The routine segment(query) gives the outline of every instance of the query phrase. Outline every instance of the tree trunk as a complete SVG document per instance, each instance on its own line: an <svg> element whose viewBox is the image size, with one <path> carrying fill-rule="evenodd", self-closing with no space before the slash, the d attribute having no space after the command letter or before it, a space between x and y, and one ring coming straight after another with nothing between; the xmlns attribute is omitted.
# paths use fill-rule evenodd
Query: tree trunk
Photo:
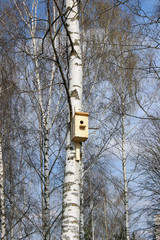
<svg viewBox="0 0 160 240"><path fill-rule="evenodd" d="M129 229L129 220L128 203L128 189L127 176L126 165L125 148L125 118L124 101L124 97L122 93L122 160L123 172L124 188L124 196L125 212L125 220L126 240L130 240Z"/></svg>
<svg viewBox="0 0 160 240"><path fill-rule="evenodd" d="M84 165L83 161L84 157L84 150L83 145L82 143L81 154L81 171L80 182L81 180L80 188L81 186L80 193L80 240L84 240L84 233L85 235L84 230L84 191L83 187L84 179Z"/></svg>
<svg viewBox="0 0 160 240"><path fill-rule="evenodd" d="M66 153L66 161L64 182L63 197L63 208L62 231L62 240L79 240L80 210L80 161L76 161L75 154L76 156L75 146L75 142L71 142L71 126L69 121L68 127ZM78 8L78 1L72 0L66 0L66 8L68 12L66 23L67 30L70 37L69 44L69 91L71 104L71 108L72 116L70 116L70 120L74 116L75 108L76 106L77 111L82 111L82 62L81 58L80 35L79 29Z"/></svg>
<svg viewBox="0 0 160 240"><path fill-rule="evenodd" d="M42 157L43 149L42 151L43 147L42 134L42 122L41 113L39 110L40 115L39 113L39 144L40 158L41 174L41 201L42 217L42 225L43 239L45 235L44 226L44 192L43 188L44 178L43 168L44 170L43 165L43 155Z"/></svg>
<svg viewBox="0 0 160 240"><path fill-rule="evenodd" d="M91 230L92 236L91 234L92 238L90 239L95 240L95 235L94 220L94 213L93 215L94 211L93 213L94 208L93 197L93 190L91 178L92 174L91 170L92 171L91 167L89 170L89 185L90 199L90 203L91 217Z"/></svg>
<svg viewBox="0 0 160 240"><path fill-rule="evenodd" d="M6 226L5 209L5 204L4 187L4 170L3 165L2 148L2 140L0 136L0 210L1 226L1 230L0 228L1 234L1 240L5 240L6 238Z"/></svg>
<svg viewBox="0 0 160 240"><path fill-rule="evenodd" d="M123 172L124 190L124 196L125 214L125 234L126 240L130 240L129 227L129 220L128 203L128 188L127 175L126 164L125 147L125 99L124 88L125 86L124 81L125 81L123 69L123 61L122 54L121 55L121 63L120 61L121 69L121 77L122 83L121 81L122 86L121 99L122 123L122 166ZM122 49L121 48L121 53L122 53Z"/></svg>
<svg viewBox="0 0 160 240"><path fill-rule="evenodd" d="M49 204L50 199L49 194L50 196L49 187L49 151L49 127L47 122L46 125L44 129L44 230L45 234L44 238L45 240L49 240L50 238L50 202Z"/></svg>
<svg viewBox="0 0 160 240"><path fill-rule="evenodd" d="M103 202L104 214L104 218L105 232L106 236L105 237L106 240L109 240L108 227L108 219L107 212L107 208L106 204L107 206L107 201L105 188L105 184L103 182Z"/></svg>
<svg viewBox="0 0 160 240"><path fill-rule="evenodd" d="M31 32L32 39L34 52L34 60L36 71L36 79L38 87L38 99L40 107L40 110L42 114L42 123L44 134L44 213L44 232L45 236L42 238L45 240L49 240L50 238L50 206L49 199L50 201L49 192L49 148L49 123L50 103L50 92L49 94L48 113L48 114L46 117L45 115L43 107L43 102L42 98L41 85L40 77L38 60L37 55L36 44L34 32L35 30Z"/></svg>
<svg viewBox="0 0 160 240"><path fill-rule="evenodd" d="M1 225L0 230L1 240L5 240L6 238L6 226L5 209L5 204L4 187L4 171L3 164L2 147L2 138L0 135L0 215ZM1 98L2 89L0 85L0 96Z"/></svg>

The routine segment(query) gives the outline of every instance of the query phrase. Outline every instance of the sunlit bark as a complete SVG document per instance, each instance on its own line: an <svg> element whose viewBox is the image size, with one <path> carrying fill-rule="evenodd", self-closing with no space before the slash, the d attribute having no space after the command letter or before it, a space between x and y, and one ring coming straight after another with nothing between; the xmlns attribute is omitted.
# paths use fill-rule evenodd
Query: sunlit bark
<svg viewBox="0 0 160 240"><path fill-rule="evenodd" d="M71 141L70 129L70 123L69 121L68 128L66 154L65 178L64 181L63 204L63 209L62 232L62 240L77 240L81 237L79 235L80 215L80 171L81 167L80 165L80 161L76 161L75 156L75 143ZM82 62L81 58L80 35L79 29L78 8L78 1L66 0L66 9L68 10L68 14L67 18L66 23L67 30L70 36L70 40L68 40L69 50L69 91L72 109L71 108L72 116L69 117L73 117L76 106L77 111L82 111Z"/></svg>
<svg viewBox="0 0 160 240"><path fill-rule="evenodd" d="M125 226L126 236L126 240L130 240L129 227L129 220L128 203L128 188L127 175L126 164L125 147L125 107L124 90L124 80L123 71L121 71L122 83L122 94L121 98L122 116L122 164L123 172L124 190L124 196L125 214Z"/></svg>
<svg viewBox="0 0 160 240"><path fill-rule="evenodd" d="M3 165L2 148L2 140L0 137L0 212L1 226L1 230L0 228L1 234L1 239L4 240L6 239L6 226L5 209L5 204L4 187L4 169Z"/></svg>

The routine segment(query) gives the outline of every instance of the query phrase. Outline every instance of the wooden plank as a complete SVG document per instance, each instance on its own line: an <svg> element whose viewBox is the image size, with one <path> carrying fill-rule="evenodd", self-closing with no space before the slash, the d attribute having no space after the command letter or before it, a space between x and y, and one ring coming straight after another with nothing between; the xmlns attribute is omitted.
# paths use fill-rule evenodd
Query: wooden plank
<svg viewBox="0 0 160 240"><path fill-rule="evenodd" d="M78 142L76 142L76 161L80 161L80 143Z"/></svg>

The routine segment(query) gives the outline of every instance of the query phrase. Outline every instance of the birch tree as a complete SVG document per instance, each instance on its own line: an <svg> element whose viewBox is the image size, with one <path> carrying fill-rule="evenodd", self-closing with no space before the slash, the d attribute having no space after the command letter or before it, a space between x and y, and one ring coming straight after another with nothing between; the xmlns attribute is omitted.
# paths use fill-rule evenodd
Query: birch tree
<svg viewBox="0 0 160 240"><path fill-rule="evenodd" d="M81 237L79 235L80 213L80 161L76 161L75 156L75 152L76 148L75 143L71 141L71 120L74 115L75 110L81 112L82 110L82 69L81 48L79 22L78 14L78 10L79 2L75 0L66 0L66 8L68 12L66 20L66 27L69 34L68 46L69 70L69 95L71 104L70 107L68 127L67 134L66 153L66 157L65 174L64 181L63 204L63 208L62 231L62 239L73 239L77 240Z"/></svg>
<svg viewBox="0 0 160 240"><path fill-rule="evenodd" d="M2 133L0 133L0 208L1 224L0 235L2 240L5 240L6 238L6 225L5 208L5 203L4 186L4 170L3 163L2 146ZM2 91L1 93L2 89L2 86L0 86L0 98L1 100Z"/></svg>
<svg viewBox="0 0 160 240"><path fill-rule="evenodd" d="M128 64L128 68L129 70L125 72L123 69L125 68L125 60L123 60L129 57L127 56L123 55L123 51L125 51L122 47L121 43L127 44L125 43L126 39L122 37L121 39L121 33L120 33L118 38L119 38L118 42L120 49L120 61L118 64L120 68L117 76L120 80L117 79L120 85L118 86L115 85L115 82L113 82L113 86L118 94L120 98L120 105L117 110L115 110L118 114L119 110L121 115L122 131L122 147L121 145L122 153L122 167L123 171L124 189L124 199L125 215L125 219L126 239L129 240L130 238L129 228L129 224L128 195L128 182L127 178L126 159L126 152L125 154L126 148L126 140L125 142L126 134L126 128L125 117L127 109L129 110L128 106L129 102L129 100L132 105L133 101L133 91L135 91L135 84L133 78L133 69L135 68L136 62L136 56L135 56L131 54L127 64Z"/></svg>

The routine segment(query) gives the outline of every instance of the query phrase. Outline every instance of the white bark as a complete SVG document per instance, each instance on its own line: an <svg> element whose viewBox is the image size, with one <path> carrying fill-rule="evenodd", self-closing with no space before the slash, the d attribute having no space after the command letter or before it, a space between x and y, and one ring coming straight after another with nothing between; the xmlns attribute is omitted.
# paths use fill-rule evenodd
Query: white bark
<svg viewBox="0 0 160 240"><path fill-rule="evenodd" d="M123 171L124 187L124 196L125 212L125 221L126 235L126 239L129 240L130 240L129 229L129 220L128 203L128 189L127 174L126 165L125 148L125 121L124 110L122 113L122 161Z"/></svg>
<svg viewBox="0 0 160 240"><path fill-rule="evenodd" d="M13 188L12 179L13 181L12 177L13 177L11 173L10 180L10 193L11 205L10 203L11 211L11 225L10 236L10 240L14 240L14 212L15 210L13 204L12 205L13 200L12 191Z"/></svg>
<svg viewBox="0 0 160 240"><path fill-rule="evenodd" d="M50 238L50 205L49 200L50 202L49 193L50 195L49 186L49 127L47 122L46 125L44 127L44 230L45 234L44 238L45 240L49 240Z"/></svg>
<svg viewBox="0 0 160 240"><path fill-rule="evenodd" d="M1 240L5 240L6 238L6 226L5 209L5 204L4 187L4 170L3 165L2 148L2 140L0 136L0 210L1 226L0 230L1 234Z"/></svg>
<svg viewBox="0 0 160 240"><path fill-rule="evenodd" d="M125 226L126 236L126 240L130 240L129 229L129 220L128 203L128 189L127 174L126 165L125 148L125 108L124 91L124 81L123 72L121 72L122 76L122 94L121 98L122 110L122 165L123 171L124 189L124 196L125 214Z"/></svg>
<svg viewBox="0 0 160 240"><path fill-rule="evenodd" d="M42 227L43 237L45 236L44 225L44 196L43 183L44 179L43 175L44 177L43 170L43 162L42 149L43 145L42 140L42 122L41 115L41 111L39 111L39 144L40 158L41 174L41 179L42 177L41 182L41 201L42 217Z"/></svg>
<svg viewBox="0 0 160 240"><path fill-rule="evenodd" d="M129 219L128 202L128 186L127 175L126 164L125 147L125 105L124 88L124 78L123 67L123 63L122 54L121 57L121 62L120 64L122 68L121 69L122 88L121 101L122 120L122 164L123 172L124 190L124 196L125 214L125 224L126 240L130 240L129 227ZM121 50L122 52L122 49Z"/></svg>
<svg viewBox="0 0 160 240"><path fill-rule="evenodd" d="M22 225L21 220L18 224L19 228L19 238L20 240L23 239L22 230Z"/></svg>
<svg viewBox="0 0 160 240"><path fill-rule="evenodd" d="M84 228L84 191L83 187L84 181L84 161L83 163L84 155L84 150L83 145L82 143L81 152L81 171L80 182L81 180L80 187L80 240L84 240L84 233L85 235Z"/></svg>
<svg viewBox="0 0 160 240"><path fill-rule="evenodd" d="M105 188L105 184L103 182L103 200L104 214L104 222L105 228L106 240L109 240L108 227L108 220L107 212L107 208L106 204L107 206L107 201Z"/></svg>
<svg viewBox="0 0 160 240"><path fill-rule="evenodd" d="M49 240L50 238L50 205L49 200L50 202L49 195L49 121L50 107L51 101L49 98L48 110L48 114L49 115L45 116L43 105L43 102L41 88L41 83L39 71L39 67L36 47L37 49L35 38L35 29L32 29L31 33L33 45L34 53L34 60L36 71L36 79L38 87L38 100L40 108L40 110L42 114L42 118L44 134L44 219L43 217L44 223L43 222L44 230L44 234L46 234L42 237L46 240ZM49 92L49 96L51 99L51 89ZM51 81L53 81L52 78Z"/></svg>
<svg viewBox="0 0 160 240"><path fill-rule="evenodd" d="M11 240L14 240L14 231L13 218L11 220L11 224L10 237Z"/></svg>
<svg viewBox="0 0 160 240"><path fill-rule="evenodd" d="M2 139L0 135L0 213L1 225L0 230L1 240L5 240L6 238L6 226L5 209L5 203L4 186L4 169L3 164L2 147ZM2 89L1 85L0 88L0 96L1 98Z"/></svg>
<svg viewBox="0 0 160 240"><path fill-rule="evenodd" d="M84 240L85 233L84 226L84 145L82 142L81 151L81 171L80 182L81 180L80 185L80 240ZM85 43L84 45L85 33L84 28L82 28L81 34L82 38L81 36L82 48L82 65L84 68L84 59ZM82 16L81 16L82 18L82 24L84 21L84 14L83 10L84 0L81 0L81 4L82 10L81 8L82 12L81 10Z"/></svg>
<svg viewBox="0 0 160 240"><path fill-rule="evenodd" d="M94 240L95 240L95 234L94 219L94 213L93 209L94 210L93 195L93 190L91 178L92 174L92 168L90 168L89 171L89 186L90 200L90 204L91 218L91 234L92 232L91 239Z"/></svg>
<svg viewBox="0 0 160 240"><path fill-rule="evenodd" d="M75 156L75 143L71 141L70 129L70 122L69 124L67 137L66 156L65 177L64 181L63 204L62 234L62 240L79 240L80 210L80 161L76 161ZM72 108L72 117L74 114L75 106L78 111L82 111L82 63L81 58L80 35L79 29L78 8L78 1L74 0L66 0L66 7L68 11L68 14L66 22L66 26L72 42L72 44L69 40L69 91Z"/></svg>

